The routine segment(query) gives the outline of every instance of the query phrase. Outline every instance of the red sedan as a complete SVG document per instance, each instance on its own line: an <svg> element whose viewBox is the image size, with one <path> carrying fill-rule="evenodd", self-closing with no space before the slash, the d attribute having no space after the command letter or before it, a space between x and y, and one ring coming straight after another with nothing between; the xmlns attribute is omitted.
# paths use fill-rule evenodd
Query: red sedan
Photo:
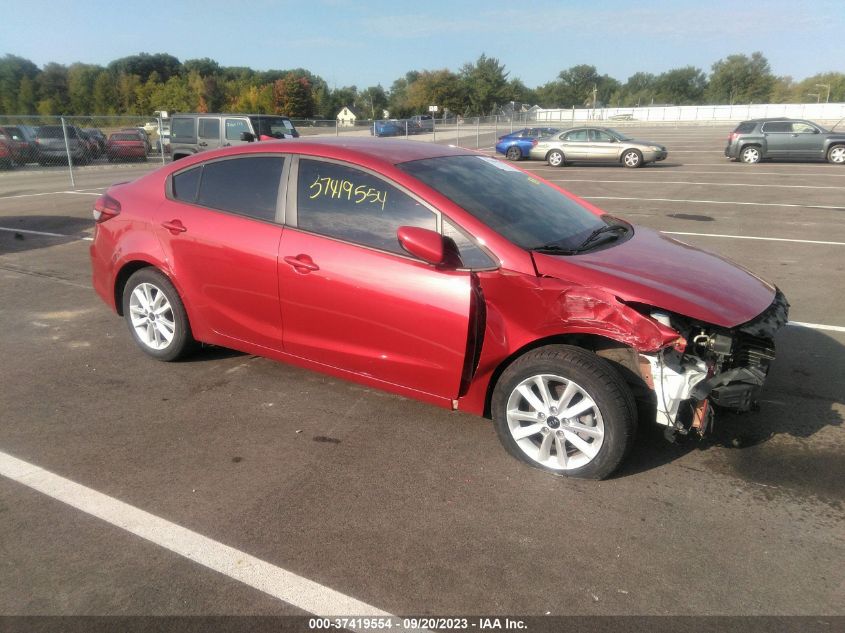
<svg viewBox="0 0 845 633"><path fill-rule="evenodd" d="M111 162L118 160L147 160L147 147L142 137L136 132L118 132L111 134L108 138L106 145L106 152L108 161Z"/></svg>
<svg viewBox="0 0 845 633"><path fill-rule="evenodd" d="M154 358L174 361L200 341L281 360L445 407L492 417L502 443L516 458L556 474L600 478L614 472L631 446L637 423L656 422L677 433L705 433L718 409L748 410L753 406L774 355L773 335L786 321L787 303L777 288L730 262L609 214L530 173L468 150L419 142L349 139L270 142L204 153L172 163L133 182L114 186L94 204L96 228L91 249L94 288L108 305L125 319L139 347Z"/></svg>

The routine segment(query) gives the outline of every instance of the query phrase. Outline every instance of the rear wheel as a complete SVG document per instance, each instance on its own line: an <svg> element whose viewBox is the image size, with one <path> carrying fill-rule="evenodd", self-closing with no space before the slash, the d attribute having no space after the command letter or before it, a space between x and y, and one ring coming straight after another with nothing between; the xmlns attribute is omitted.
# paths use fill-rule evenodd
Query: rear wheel
<svg viewBox="0 0 845 633"><path fill-rule="evenodd" d="M134 273L127 282L122 297L123 313L135 341L144 352L159 360L166 361L173 361L188 353L195 346L186 312L176 289L164 274L153 268L143 268Z"/></svg>
<svg viewBox="0 0 845 633"><path fill-rule="evenodd" d="M551 345L528 352L505 370L496 385L492 400L492 414L499 438L509 453L532 466L555 474L584 478L602 479L610 475L620 464L633 443L637 417L635 404L629 388L611 365L594 354L580 348L564 345Z"/></svg>
<svg viewBox="0 0 845 633"><path fill-rule="evenodd" d="M640 168L643 164L643 159L642 155L638 150L632 149L625 152L622 157L622 161L625 167L630 168Z"/></svg>
<svg viewBox="0 0 845 633"><path fill-rule="evenodd" d="M754 164L759 163L762 157L760 149L758 146L746 146L741 150L740 157L741 162L748 164Z"/></svg>
<svg viewBox="0 0 845 633"><path fill-rule="evenodd" d="M555 167L562 167L565 163L565 159L564 155L561 151L557 150L551 150L547 155L547 161L550 166Z"/></svg>
<svg viewBox="0 0 845 633"><path fill-rule="evenodd" d="M827 157L828 162L835 164L845 164L845 145L834 145L828 150Z"/></svg>
<svg viewBox="0 0 845 633"><path fill-rule="evenodd" d="M518 146L514 145L507 149L506 156L507 159L513 161L518 161L522 159L522 153Z"/></svg>

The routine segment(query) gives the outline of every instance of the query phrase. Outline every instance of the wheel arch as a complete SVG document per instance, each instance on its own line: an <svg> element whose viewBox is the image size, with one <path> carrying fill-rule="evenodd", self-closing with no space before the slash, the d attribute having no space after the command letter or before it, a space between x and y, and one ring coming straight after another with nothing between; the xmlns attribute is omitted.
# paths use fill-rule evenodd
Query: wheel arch
<svg viewBox="0 0 845 633"><path fill-rule="evenodd" d="M150 267L160 271L170 279L166 272L161 270L157 265L147 260L134 259L123 264L116 275L113 290L115 306L118 315L124 316L123 305L123 294L127 283L132 274L144 268Z"/></svg>
<svg viewBox="0 0 845 633"><path fill-rule="evenodd" d="M533 350L550 345L569 345L589 351L606 360L619 371L626 383L637 383L643 380L637 363L638 353L631 345L602 335L585 333L562 333L536 339L524 345L502 360L491 374L486 389L484 404L484 417L491 418L491 406L494 390L501 376L510 365L525 354Z"/></svg>

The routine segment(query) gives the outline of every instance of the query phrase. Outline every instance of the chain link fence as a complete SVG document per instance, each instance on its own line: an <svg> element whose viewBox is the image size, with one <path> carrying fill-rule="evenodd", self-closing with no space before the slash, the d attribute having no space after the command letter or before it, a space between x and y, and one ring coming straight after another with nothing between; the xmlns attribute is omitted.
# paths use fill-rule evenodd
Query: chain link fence
<svg viewBox="0 0 845 633"><path fill-rule="evenodd" d="M7 148L7 158L0 152L0 165L29 172L42 170L53 174L65 172L71 190L102 185L104 170L114 168L121 170L120 178L134 178L171 160L170 120L142 116L0 116L0 146ZM426 115L407 119L359 120L344 126L336 120L302 119L292 120L300 136L400 138L421 141L446 143L470 149L492 150L498 137L533 124L528 112L511 116L432 118Z"/></svg>

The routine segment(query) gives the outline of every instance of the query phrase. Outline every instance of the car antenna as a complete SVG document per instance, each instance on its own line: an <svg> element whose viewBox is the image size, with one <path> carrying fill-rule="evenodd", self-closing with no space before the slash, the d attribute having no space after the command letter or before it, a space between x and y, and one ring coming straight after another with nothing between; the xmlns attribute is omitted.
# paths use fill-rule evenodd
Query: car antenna
<svg viewBox="0 0 845 633"><path fill-rule="evenodd" d="M831 131L835 130L836 127L844 120L845 120L845 117L842 117L831 129Z"/></svg>

